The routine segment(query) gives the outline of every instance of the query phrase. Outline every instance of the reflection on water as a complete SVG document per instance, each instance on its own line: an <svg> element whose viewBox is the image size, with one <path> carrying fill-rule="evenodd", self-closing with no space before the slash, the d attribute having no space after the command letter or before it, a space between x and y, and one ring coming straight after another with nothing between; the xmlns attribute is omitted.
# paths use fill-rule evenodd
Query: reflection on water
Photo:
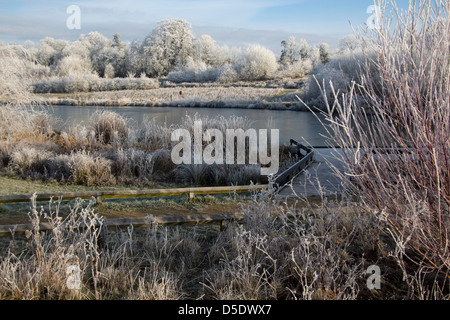
<svg viewBox="0 0 450 320"><path fill-rule="evenodd" d="M291 138L296 140L302 143L306 143L312 146L322 146L326 145L325 139L320 134L325 134L325 130L313 114L308 112L284 111L252 109L210 108L168 107L125 107L69 106L53 106L45 108L47 111L62 120L65 126L70 126L78 124L87 124L91 115L98 110L106 110L113 111L131 120L130 124L136 126L140 124L145 117L153 117L157 122L169 124L181 124L183 119L187 115L194 116L197 112L199 116L212 118L220 115L225 117L236 116L246 117L254 122L252 128L257 129L280 129L280 144L288 144Z"/></svg>

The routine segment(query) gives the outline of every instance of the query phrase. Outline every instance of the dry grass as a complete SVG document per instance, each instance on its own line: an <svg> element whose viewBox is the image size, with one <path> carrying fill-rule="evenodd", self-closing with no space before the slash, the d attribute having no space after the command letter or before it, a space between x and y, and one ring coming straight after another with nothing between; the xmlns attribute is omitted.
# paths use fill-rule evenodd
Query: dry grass
<svg viewBox="0 0 450 320"><path fill-rule="evenodd" d="M0 254L0 298L5 299L183 299L352 299L394 299L417 298L418 291L407 281L402 281L402 269L391 255L396 249L395 239L386 231L387 224L377 219L363 208L342 200L330 201L325 198L312 202L302 198L290 202L270 197L267 192L253 194L252 199L238 210L245 218L243 223L229 222L221 233L215 227L166 227L151 225L144 229L107 230L103 227L104 219L99 216L91 203L78 201L67 213L61 212L58 200L38 209L34 201L29 214L33 226L26 238L13 234L12 242ZM368 267L374 263L382 269L382 290L369 290L366 285ZM68 268L74 265L80 268L80 289L75 290L68 287ZM38 231L39 221L47 221L55 228L47 234ZM448 299L448 290L427 298ZM420 290L433 287L433 282L425 279ZM401 262L410 267L411 263L406 259Z"/></svg>

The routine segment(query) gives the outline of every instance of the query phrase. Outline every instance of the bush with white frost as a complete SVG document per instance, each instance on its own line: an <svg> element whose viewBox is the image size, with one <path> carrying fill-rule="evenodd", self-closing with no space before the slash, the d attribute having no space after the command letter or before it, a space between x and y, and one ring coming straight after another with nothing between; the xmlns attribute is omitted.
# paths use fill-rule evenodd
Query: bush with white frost
<svg viewBox="0 0 450 320"><path fill-rule="evenodd" d="M245 50L238 64L238 71L241 79L250 81L259 80L264 80L271 79L278 68L277 60L274 54L271 50L265 48L259 45L252 45Z"/></svg>
<svg viewBox="0 0 450 320"><path fill-rule="evenodd" d="M219 67L218 73L217 82L222 83L231 83L235 82L239 80L239 75L234 66L230 64L225 64L225 65L220 68Z"/></svg>
<svg viewBox="0 0 450 320"><path fill-rule="evenodd" d="M192 57L188 57L186 62L184 65L180 65L173 71L168 74L168 80L176 83L185 82L214 82L217 77L217 69L209 66L204 62L200 60L195 61Z"/></svg>
<svg viewBox="0 0 450 320"><path fill-rule="evenodd" d="M73 75L83 75L92 74L93 70L90 61L83 58L77 55L68 55L60 60L56 66L55 65L55 70L56 74L60 77L65 77Z"/></svg>

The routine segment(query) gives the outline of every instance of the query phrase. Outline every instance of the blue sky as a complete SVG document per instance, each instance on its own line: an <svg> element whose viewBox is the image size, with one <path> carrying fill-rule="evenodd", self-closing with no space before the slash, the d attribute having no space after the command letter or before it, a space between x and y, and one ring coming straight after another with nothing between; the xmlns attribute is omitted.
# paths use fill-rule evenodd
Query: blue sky
<svg viewBox="0 0 450 320"><path fill-rule="evenodd" d="M124 41L143 40L155 26L158 21L169 18L181 18L190 22L195 35L210 34L218 43L239 46L252 43L259 43L275 50L279 49L281 41L292 35L299 39L304 38L311 43L329 42L331 46L337 45L339 39L352 32L350 22L355 26L362 26L370 16L366 12L367 7L373 4L373 0L208 0L166 0L162 1L150 0L146 1L134 0L123 1L113 0L14 0L16 1L0 0L0 41L7 43L13 42L22 43L27 39L36 43L46 36L61 39L73 40L84 34L97 30L109 38L118 31ZM75 4L81 8L81 30L69 30L66 26L66 21L69 16L66 12L67 7ZM408 0L397 0L398 7L407 6Z"/></svg>

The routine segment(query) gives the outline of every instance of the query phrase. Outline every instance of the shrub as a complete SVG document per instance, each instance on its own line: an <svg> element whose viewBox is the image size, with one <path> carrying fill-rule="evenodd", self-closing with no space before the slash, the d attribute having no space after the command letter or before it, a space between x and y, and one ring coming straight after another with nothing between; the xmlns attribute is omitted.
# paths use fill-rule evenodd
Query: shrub
<svg viewBox="0 0 450 320"><path fill-rule="evenodd" d="M167 149L171 144L170 138L171 132L171 128L165 125L161 125L156 122L155 119L147 117L141 123L138 129L136 134L137 138L137 142L140 148L151 151L162 149Z"/></svg>
<svg viewBox="0 0 450 320"><path fill-rule="evenodd" d="M152 153L152 171L154 175L163 176L165 176L170 175L171 171L176 167L171 158L171 151L167 149L159 149Z"/></svg>
<svg viewBox="0 0 450 320"><path fill-rule="evenodd" d="M45 168L46 164L51 157L52 159L53 153L27 146L25 146L13 152L12 151L9 167L16 172L23 176L32 176L41 175L41 176L45 174Z"/></svg>
<svg viewBox="0 0 450 320"><path fill-rule="evenodd" d="M58 155L48 159L46 166L47 177L62 182L91 186L98 185L114 185L116 182L115 178L112 173L112 161L100 156L95 156L83 150L74 152L68 155Z"/></svg>
<svg viewBox="0 0 450 320"><path fill-rule="evenodd" d="M118 114L114 112L103 110L105 111L97 111L91 116L89 125L95 133L96 139L100 142L106 144L113 144L117 147L124 143L127 137L128 133L128 125L127 120Z"/></svg>
<svg viewBox="0 0 450 320"><path fill-rule="evenodd" d="M75 74L80 75L87 75L92 74L93 70L90 61L77 55L70 55L61 59L56 66L55 69L56 74L60 77L67 77Z"/></svg>
<svg viewBox="0 0 450 320"><path fill-rule="evenodd" d="M222 83L231 83L235 82L239 80L239 74L231 64L225 64L225 65L219 68L218 73L217 82Z"/></svg>
<svg viewBox="0 0 450 320"><path fill-rule="evenodd" d="M261 46L257 45L252 45L246 49L238 65L239 74L241 79L250 81L259 80L264 80L271 79L278 68L278 64L275 56L273 52Z"/></svg>
<svg viewBox="0 0 450 320"><path fill-rule="evenodd" d="M122 181L126 183L135 183L139 181L144 181L148 180L151 176L153 169L152 155L142 150L135 149L131 148L126 150L120 149L117 152L114 158L113 167L113 172L116 177Z"/></svg>
<svg viewBox="0 0 450 320"><path fill-rule="evenodd" d="M297 61L291 64L285 65L283 69L281 69L278 73L278 78L300 78L304 77L309 74L312 71L313 67L311 60L307 59L303 60Z"/></svg>
<svg viewBox="0 0 450 320"><path fill-rule="evenodd" d="M330 136L334 137L334 143L341 147L344 153L342 160L346 166L345 174L340 177L347 182L349 191L356 195L360 201L376 211L378 217L389 224L392 235L397 243L396 253L399 263L403 266L404 276L417 290L413 294L438 294L447 287L450 270L450 257L448 242L450 234L449 169L450 139L449 49L448 45L449 27L448 3L427 0L409 8L406 14L399 13L392 1L385 3L392 5L396 22L391 30L388 10L382 13L383 20L380 27L364 37L364 67L360 85L353 84L348 93L338 97L335 91L332 102L326 100L326 116L330 121ZM430 272L436 281L431 289L424 286L420 279ZM405 267L405 256L415 262L414 275ZM364 94L365 108L360 107L356 94ZM329 94L322 88L324 98Z"/></svg>
<svg viewBox="0 0 450 320"><path fill-rule="evenodd" d="M201 61L195 61L193 58L189 57L185 65L179 66L173 71L168 74L168 80L176 83L185 82L212 82L216 81L217 77L217 69L207 66L205 62Z"/></svg>
<svg viewBox="0 0 450 320"><path fill-rule="evenodd" d="M51 77L45 80L38 81L33 84L33 89L34 93L65 93L86 92L103 91L126 90L146 90L159 88L159 84L158 80L145 77L135 78L130 77L126 78L119 78L109 79L101 78L96 75L88 73L83 74L71 74L67 76L59 77Z"/></svg>

